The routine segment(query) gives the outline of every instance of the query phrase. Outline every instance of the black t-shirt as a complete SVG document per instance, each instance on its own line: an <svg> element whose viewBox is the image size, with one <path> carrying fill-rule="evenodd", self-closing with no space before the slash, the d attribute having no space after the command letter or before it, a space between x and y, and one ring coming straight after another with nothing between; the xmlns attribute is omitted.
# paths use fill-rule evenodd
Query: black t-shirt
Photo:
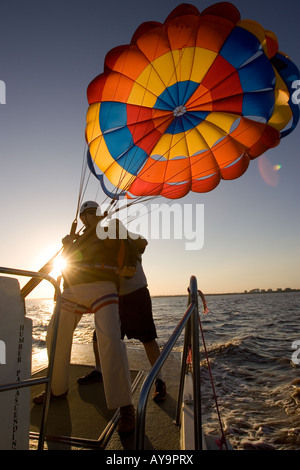
<svg viewBox="0 0 300 470"><path fill-rule="evenodd" d="M65 288L71 285L86 283L90 283L102 281L113 281L118 287L119 278L115 270L118 268L118 255L120 247L120 241L108 239L102 240L97 237L95 229L88 236L83 235L85 238L83 242L79 240L68 250L67 261L67 267L63 274Z"/></svg>

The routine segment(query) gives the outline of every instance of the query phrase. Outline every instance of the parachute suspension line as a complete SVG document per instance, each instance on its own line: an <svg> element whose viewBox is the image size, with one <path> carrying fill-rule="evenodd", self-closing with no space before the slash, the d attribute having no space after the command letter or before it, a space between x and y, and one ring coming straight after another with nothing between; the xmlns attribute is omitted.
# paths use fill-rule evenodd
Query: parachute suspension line
<svg viewBox="0 0 300 470"><path fill-rule="evenodd" d="M167 193L165 190L165 195L171 196L173 192L177 192L177 188L178 184L173 187L170 186ZM184 170L179 170L176 174L172 174L169 179L165 179L164 182L168 184L168 181L181 174ZM198 161L205 157L201 157L201 154L199 154L199 159L195 160L195 161L190 163L190 169L196 164L200 162ZM212 150L207 143L207 150L209 150L217 166L218 164L214 157ZM168 151L174 147L179 142L175 142L175 144L170 147L160 158L158 161L162 159L164 155L166 155ZM241 158L244 153L248 155L245 148L240 143L242 152L240 158ZM150 198L153 199L160 196L160 194L154 194L152 197L150 191L149 193ZM194 178L201 178L202 173L198 172L197 174L194 174ZM140 196L134 200L137 202L146 196ZM235 141L227 132L226 136L230 138L230 140ZM220 147L225 145L229 142L223 142L225 143L220 143ZM148 168L147 170L153 166L151 165L155 165L156 161L154 161ZM212 123L211 124L212 126L219 129L219 127ZM157 187L158 189L162 183L157 183ZM243 129L240 134L244 133L247 129ZM229 158L228 164L233 163ZM141 170L140 175L141 177L143 174L143 170ZM128 186L129 188L131 183L129 180ZM213 171L216 167L212 167L211 170ZM181 138L186 140L186 136ZM155 187L152 191L156 191ZM201 134L202 138L204 139L203 135ZM133 176L132 180L135 178ZM223 167L226 168L226 165ZM187 131L190 132L192 131Z"/></svg>
<svg viewBox="0 0 300 470"><path fill-rule="evenodd" d="M83 152L82 163L80 181L78 195L76 211L76 215L72 225L71 232L71 234L75 234L75 232L77 225L80 208L83 202L83 199L91 176L91 172L88 172L88 176L87 173L88 166L86 157L87 147L87 143L85 143ZM100 181L99 184L100 186Z"/></svg>
<svg viewBox="0 0 300 470"><path fill-rule="evenodd" d="M170 187L168 191L168 195L170 195L177 190L177 185L174 185L174 188ZM173 148L178 142L177 142L164 152L164 153L157 161L162 160L163 156L167 154L169 150ZM199 162L203 158L199 153L199 158L189 165L191 167ZM139 202L143 197L143 200L145 196L139 196L132 201L132 204ZM250 125L241 130L236 136L236 137L246 132ZM149 199L153 199L161 196L159 194L155 194L151 196L151 192L149 192ZM170 179L180 175L180 173L185 170L181 170L176 173L171 175ZM246 150L241 143L241 153L248 155L245 151ZM194 174L194 178L201 178L201 172ZM206 141L207 146L207 150L210 150L214 159L214 154ZM219 130L221 130L216 124L212 123L210 125ZM226 145L229 142L220 143L220 148ZM154 164L155 166L156 161L155 161L148 167L148 171ZM226 136L235 141L230 135L231 134L226 133ZM143 174L143 170L141 170L140 175L141 177ZM156 187L159 188L160 184L159 182ZM203 135L201 133L201 137L205 140ZM167 184L168 179L164 180ZM192 132L190 129L187 133ZM241 117L237 115L237 119ZM185 135L182 139L186 139ZM212 166L211 170L215 169ZM130 187L130 181L128 185ZM215 159L216 164L217 166L217 162ZM227 161L230 163L230 160ZM226 165L223 167L226 168ZM155 188L152 190L155 191ZM263 121L262 120L257 121Z"/></svg>
<svg viewBox="0 0 300 470"><path fill-rule="evenodd" d="M85 143L83 151L82 163L80 179L77 204L76 214L76 218L78 218L79 213L82 201L84 194L84 187L87 170L86 154L87 144Z"/></svg>
<svg viewBox="0 0 300 470"><path fill-rule="evenodd" d="M130 206L139 203L142 199L144 205L148 205L150 202L159 197L164 197L158 194L151 196L149 192L149 198L145 202L145 196L139 196L135 198L135 199L131 201ZM168 196L172 195L172 192L175 192L177 188L175 184L173 189L171 186L168 191ZM248 130L249 126L238 132L237 136L242 134ZM212 150L206 141L208 151L209 149L214 159L214 155ZM250 158L242 144L241 144L241 150ZM177 172L177 174L173 174L172 177L180 175L183 170ZM222 130L215 124L211 123L211 125L217 129ZM191 167L200 161L196 160L195 162L190 164L190 168ZM220 147L225 146L228 142L221 143L220 142ZM225 135L234 141L234 139L228 133ZM201 177L201 173L199 173L194 175L194 177ZM166 204L170 204L171 200L164 203ZM199 155L199 159L204 158ZM154 161L150 167L156 163ZM165 156L169 149L164 153ZM186 138L185 135L182 139ZM169 182L166 179L165 182ZM202 138L204 138L201 133ZM159 183L158 185L157 187L159 187ZM239 118L239 116L236 117ZM213 170L213 168L210 169ZM143 172L140 173L143 174ZM190 132L192 131L187 131Z"/></svg>
<svg viewBox="0 0 300 470"><path fill-rule="evenodd" d="M212 149L208 144L203 135L200 133L201 136L205 141L207 145L207 150L209 150L217 165L219 164L215 159L213 154ZM246 131L252 127L249 125L236 134L236 138L246 132ZM168 191L168 195L173 195L171 194L177 190L176 185L174 185L174 189L170 187ZM246 148L240 143L242 153L240 159L244 153L250 157L246 151ZM201 154L199 154L199 160L195 160L192 164L191 162L190 167L200 162L198 161L206 156L201 157ZM226 136L237 144L237 140L232 138L229 133L225 133L224 137ZM180 175L181 171L182 172L186 170L181 170L171 176L170 175L170 179ZM214 123L210 123L212 127L216 129L221 131L222 129ZM169 148L165 152L158 161L165 155L166 155L168 151L174 147L178 142L177 142ZM219 144L219 148L225 146L229 142L222 142ZM201 178L201 172L194 174L194 178ZM154 164L155 166L156 161L155 161L148 167L148 171ZM263 122L263 118L261 118L256 121L259 122ZM228 163L234 163L229 158ZM159 194L151 196L156 198ZM237 115L237 119L243 116ZM143 171L141 171L139 175L143 175ZM159 188L160 184L159 182L156 187ZM193 130L189 130L186 134L187 134ZM186 139L186 135L182 139ZM215 169L212 166L211 170ZM163 182L168 182L168 179ZM227 167L225 163L224 168ZM154 189L153 191L155 191L155 187ZM142 197L144 196L140 196L140 198Z"/></svg>
<svg viewBox="0 0 300 470"><path fill-rule="evenodd" d="M82 205L84 197L88 187L90 180L92 174L91 171L88 171L88 165L86 155L88 146L86 142L85 144L83 154L81 173L79 189L77 205L76 214L75 220L74 220L73 224L77 221L81 205ZM94 199L96 202L98 199L99 189L101 188L101 184L99 180L98 179L98 183L95 196ZM103 203L108 199L107 195L102 202ZM116 200L111 200L110 205L115 201Z"/></svg>
<svg viewBox="0 0 300 470"><path fill-rule="evenodd" d="M77 202L75 217L73 221L71 226L70 235L74 235L75 234L78 222L78 217L81 204L83 189L83 185L85 177L87 164L86 166L85 161L85 156L86 148L87 144L85 142L84 148L82 162L81 174L80 179L78 195Z"/></svg>
<svg viewBox="0 0 300 470"><path fill-rule="evenodd" d="M216 443L219 447L221 451L223 446L228 450L227 442L226 439L223 426L220 412L218 404L218 401L211 369L205 340L200 315L198 315L198 318L201 335L203 345L207 364L209 375L210 377L213 394L216 407L221 434L221 438L218 440L216 440ZM203 313L205 314L209 313L204 295L199 289L198 292L203 304Z"/></svg>

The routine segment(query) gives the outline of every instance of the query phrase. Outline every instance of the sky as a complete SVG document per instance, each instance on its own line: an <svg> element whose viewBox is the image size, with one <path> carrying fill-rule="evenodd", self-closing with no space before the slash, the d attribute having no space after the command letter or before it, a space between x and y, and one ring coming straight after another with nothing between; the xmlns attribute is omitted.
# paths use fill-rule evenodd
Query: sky
<svg viewBox="0 0 300 470"><path fill-rule="evenodd" d="M171 0L127 0L111 0L107 2L96 0L26 0L1 0L0 54L0 80L5 83L5 103L0 104L0 155L1 161L0 184L0 218L1 222L0 243L0 266L37 271L61 246L61 239L68 233L76 213L82 163L85 153L85 121L87 109L86 89L91 80L103 70L104 57L111 48L128 43L139 24L147 20L163 21L173 8L182 2ZM197 276L198 288L207 293L241 292L252 289L300 288L300 220L299 213L300 191L299 177L300 171L299 146L300 131L299 127L278 146L253 162L242 177L233 181L222 181L214 191L204 194L191 194L179 201L195 209L198 205L204 209L202 230L203 242L198 250L186 250L186 240L150 239L143 260L151 295L186 294L191 274ZM299 27L300 4L298 0L287 0L283 3L270 0L237 0L233 2L239 9L242 17L254 19L277 35L280 47L300 68ZM52 297L53 289L44 281L30 297ZM85 199L96 199L101 203L101 193L92 178ZM201 11L214 2L195 0L191 2ZM267 176L260 171L260 167L267 168ZM21 278L21 287L28 280Z"/></svg>

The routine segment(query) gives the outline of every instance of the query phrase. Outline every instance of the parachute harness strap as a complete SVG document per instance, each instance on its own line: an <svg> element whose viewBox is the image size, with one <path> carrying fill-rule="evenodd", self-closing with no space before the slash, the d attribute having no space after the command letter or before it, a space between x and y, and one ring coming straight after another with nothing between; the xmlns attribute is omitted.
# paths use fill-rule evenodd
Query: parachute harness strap
<svg viewBox="0 0 300 470"><path fill-rule="evenodd" d="M205 354L207 365L211 383L214 399L220 427L221 434L221 438L215 441L221 451L224 445L227 451L228 449L224 431L217 399L217 395L215 389L212 373L209 360L208 353L204 336L201 320L199 314L198 318L201 335ZM203 304L203 313L206 314L210 312L207 306L206 300L202 292L199 289L198 292ZM189 359L190 362L192 356L190 354Z"/></svg>

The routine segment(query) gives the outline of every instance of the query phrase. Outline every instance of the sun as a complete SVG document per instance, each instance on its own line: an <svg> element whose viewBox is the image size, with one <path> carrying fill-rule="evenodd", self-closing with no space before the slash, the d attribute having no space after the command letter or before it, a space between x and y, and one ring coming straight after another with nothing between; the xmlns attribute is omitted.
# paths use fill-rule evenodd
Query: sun
<svg viewBox="0 0 300 470"><path fill-rule="evenodd" d="M54 278L56 278L62 274L62 272L66 267L67 263L65 259L60 255L58 255L54 261L54 264L53 269L51 272L51 276Z"/></svg>

